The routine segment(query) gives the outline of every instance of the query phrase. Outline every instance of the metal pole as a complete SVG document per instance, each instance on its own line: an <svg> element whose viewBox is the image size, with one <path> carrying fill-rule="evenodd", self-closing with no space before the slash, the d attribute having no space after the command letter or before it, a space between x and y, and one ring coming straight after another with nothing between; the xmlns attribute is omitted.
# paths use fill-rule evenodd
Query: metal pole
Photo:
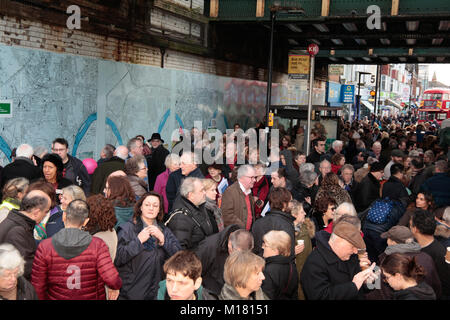
<svg viewBox="0 0 450 320"><path fill-rule="evenodd" d="M375 90L375 95L374 108L374 112L375 118L377 115L377 105L379 109L378 98L379 94L378 92L380 89L379 84L380 86L379 82L381 78L380 65L377 65L376 83Z"/></svg>
<svg viewBox="0 0 450 320"><path fill-rule="evenodd" d="M272 80L273 50L274 25L275 20L276 16L276 12L275 11L271 11L271 23L270 44L269 56L268 69L268 77L267 86L266 107L266 128L269 128L269 110L271 103L271 98Z"/></svg>
<svg viewBox="0 0 450 320"><path fill-rule="evenodd" d="M361 74L359 71L358 80L358 94L356 98L356 115L355 120L357 121L359 120L360 112L360 84Z"/></svg>
<svg viewBox="0 0 450 320"><path fill-rule="evenodd" d="M315 59L314 55L311 55L310 62L310 74L309 89L308 108L307 129L307 139L306 154L309 155L310 149L310 139L311 123L312 103L313 79L314 81L314 65Z"/></svg>

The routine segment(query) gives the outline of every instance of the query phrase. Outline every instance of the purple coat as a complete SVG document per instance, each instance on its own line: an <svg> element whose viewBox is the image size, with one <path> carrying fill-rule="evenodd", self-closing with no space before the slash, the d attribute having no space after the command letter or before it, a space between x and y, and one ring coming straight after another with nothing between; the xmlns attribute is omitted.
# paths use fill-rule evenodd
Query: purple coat
<svg viewBox="0 0 450 320"><path fill-rule="evenodd" d="M157 192L158 193L163 196L164 202L164 212L167 213L169 205L166 193L166 187L168 179L170 174L170 170L166 168L166 170L157 176L153 191Z"/></svg>

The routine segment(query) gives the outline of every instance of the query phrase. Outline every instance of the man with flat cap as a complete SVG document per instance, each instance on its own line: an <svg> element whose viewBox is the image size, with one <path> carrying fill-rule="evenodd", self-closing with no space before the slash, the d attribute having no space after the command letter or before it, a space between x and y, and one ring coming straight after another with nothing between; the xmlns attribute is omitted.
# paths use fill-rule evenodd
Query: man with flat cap
<svg viewBox="0 0 450 320"><path fill-rule="evenodd" d="M373 271L375 263L365 270L361 272L360 262L357 255L358 250L364 250L366 247L358 227L346 221L338 221L333 230L333 234L324 233L320 232L316 233L316 240L317 246L308 257L305 263L300 276L300 282L307 300L349 300L364 299L364 295L361 288L366 280L371 281L375 280L377 276Z"/></svg>
<svg viewBox="0 0 450 320"><path fill-rule="evenodd" d="M149 190L153 190L158 175L166 170L165 164L165 160L169 152L163 145L164 141L159 133L153 133L151 137L148 141L150 142L151 146L151 154L146 156L147 161L148 165L148 178Z"/></svg>
<svg viewBox="0 0 450 320"><path fill-rule="evenodd" d="M435 267L433 259L426 253L421 251L421 247L418 243L414 241L414 237L411 231L408 227L398 225L381 234L381 238L386 239L388 245L384 252L379 255L379 264L381 265L384 259L389 255L396 253L400 253L415 257L418 264L424 267L425 271L425 276L424 280L428 285L432 287L438 299L441 295L441 284L440 279ZM366 298L372 300L392 300L394 295L394 291L388 284L383 281L380 281L381 287L368 293Z"/></svg>

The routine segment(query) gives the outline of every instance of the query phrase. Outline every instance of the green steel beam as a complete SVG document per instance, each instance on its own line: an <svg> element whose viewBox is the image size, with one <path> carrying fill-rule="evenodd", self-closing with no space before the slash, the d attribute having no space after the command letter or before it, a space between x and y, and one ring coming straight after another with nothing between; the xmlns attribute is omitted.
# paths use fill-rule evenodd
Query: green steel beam
<svg viewBox="0 0 450 320"><path fill-rule="evenodd" d="M303 21L326 20L336 18L350 17L357 18L368 17L367 8L371 5L378 5L382 18L391 17L391 8L392 0L330 0L330 12L328 17L321 17L321 0L266 0L264 10L264 17L256 18L256 0L219 0L219 14L218 18L211 18L211 21L270 21L270 8L276 1L282 6L295 7L304 9L305 14L285 14L281 13L277 14L277 21ZM450 15L450 0L401 0L399 6L399 17L403 17L414 16L418 17Z"/></svg>

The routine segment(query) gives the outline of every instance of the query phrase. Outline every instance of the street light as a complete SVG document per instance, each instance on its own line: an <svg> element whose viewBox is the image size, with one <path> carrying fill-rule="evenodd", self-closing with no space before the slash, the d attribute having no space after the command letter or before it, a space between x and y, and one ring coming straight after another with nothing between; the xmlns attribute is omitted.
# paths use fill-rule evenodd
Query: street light
<svg viewBox="0 0 450 320"><path fill-rule="evenodd" d="M358 71L359 74L358 79L358 93L356 97L356 103L357 111L356 109L357 120L361 119L360 118L360 102L361 98L360 94L361 76L361 75L365 75L372 74L368 72L364 72Z"/></svg>
<svg viewBox="0 0 450 320"><path fill-rule="evenodd" d="M275 1L273 5L270 8L271 29L270 38L269 60L268 65L268 79L267 84L266 107L266 130L268 133L269 123L269 111L271 103L272 76L273 62L273 47L274 27L277 13L296 14L304 14L304 9L300 7L285 6L281 6L279 1Z"/></svg>

